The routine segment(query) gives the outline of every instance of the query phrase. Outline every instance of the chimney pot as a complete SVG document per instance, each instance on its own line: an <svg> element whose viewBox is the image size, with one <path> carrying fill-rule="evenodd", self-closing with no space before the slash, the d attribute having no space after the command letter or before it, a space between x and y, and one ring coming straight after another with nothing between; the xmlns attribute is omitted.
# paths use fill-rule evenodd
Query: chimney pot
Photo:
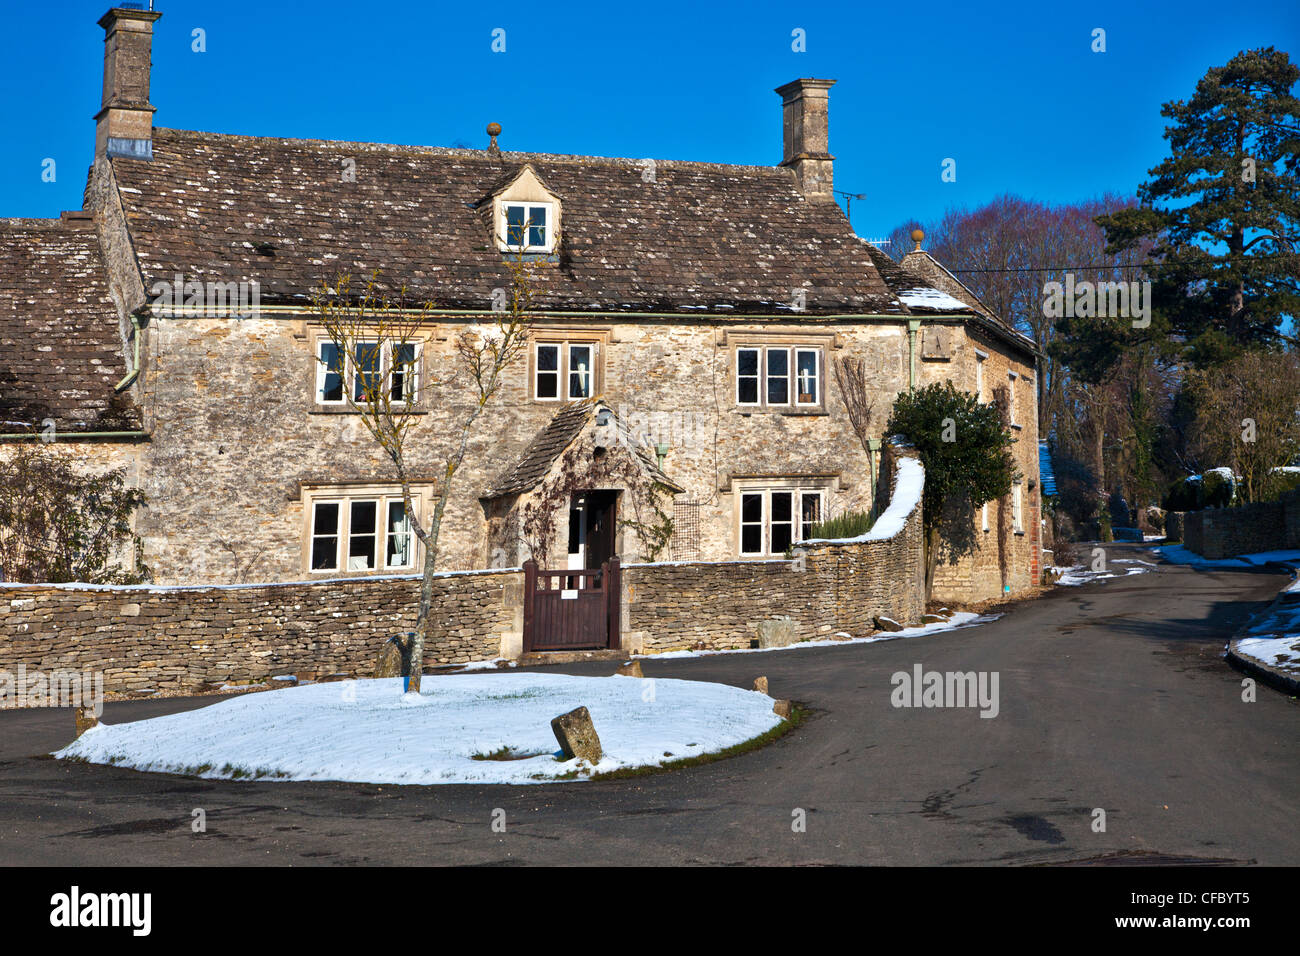
<svg viewBox="0 0 1300 956"><path fill-rule="evenodd" d="M783 115L783 159L781 164L794 170L804 196L811 201L833 202L833 157L829 152L828 125L828 104L829 90L836 80L801 78L779 87L775 91L782 97Z"/></svg>
<svg viewBox="0 0 1300 956"><path fill-rule="evenodd" d="M153 24L162 14L150 10L114 6L98 22L105 32L104 77L101 109L96 115L96 156L121 156L145 159L152 159L152 121L155 108L150 103L151 47Z"/></svg>

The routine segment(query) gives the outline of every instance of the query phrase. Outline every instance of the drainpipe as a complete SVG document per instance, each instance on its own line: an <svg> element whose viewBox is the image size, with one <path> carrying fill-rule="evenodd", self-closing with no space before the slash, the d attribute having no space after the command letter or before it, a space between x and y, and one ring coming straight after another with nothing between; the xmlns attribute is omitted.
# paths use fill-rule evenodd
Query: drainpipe
<svg viewBox="0 0 1300 956"><path fill-rule="evenodd" d="M133 346L133 358L131 367L126 375L115 387L115 392L120 392L131 385L138 376L140 368L140 321L138 315L131 315Z"/></svg>
<svg viewBox="0 0 1300 956"><path fill-rule="evenodd" d="M868 456L870 465L872 502L871 511L872 516L878 514L878 496L876 456L879 452L881 447L881 439L875 438L868 439L869 452Z"/></svg>
<svg viewBox="0 0 1300 956"><path fill-rule="evenodd" d="M909 389L916 387L916 354L917 334L920 328L921 323L920 319L908 319L908 325L909 347Z"/></svg>

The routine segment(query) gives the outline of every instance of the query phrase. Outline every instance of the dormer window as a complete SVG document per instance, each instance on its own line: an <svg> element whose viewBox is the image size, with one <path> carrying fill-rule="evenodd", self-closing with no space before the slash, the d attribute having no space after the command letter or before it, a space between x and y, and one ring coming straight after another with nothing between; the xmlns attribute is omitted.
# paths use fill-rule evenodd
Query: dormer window
<svg viewBox="0 0 1300 956"><path fill-rule="evenodd" d="M506 202L504 206L505 232L505 242L507 250L516 252L545 253L551 251L551 203L528 203Z"/></svg>
<svg viewBox="0 0 1300 956"><path fill-rule="evenodd" d="M549 256L556 252L562 217L561 201L542 181L530 165L524 163L511 178L482 201L480 207L489 223L494 245L502 254Z"/></svg>

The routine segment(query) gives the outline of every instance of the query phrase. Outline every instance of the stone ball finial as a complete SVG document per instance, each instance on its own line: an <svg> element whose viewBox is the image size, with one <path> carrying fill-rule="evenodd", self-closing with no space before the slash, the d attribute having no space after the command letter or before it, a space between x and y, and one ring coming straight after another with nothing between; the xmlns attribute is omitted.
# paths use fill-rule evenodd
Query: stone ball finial
<svg viewBox="0 0 1300 956"><path fill-rule="evenodd" d="M915 243L915 251L919 251L925 235L923 231L919 228L918 228L911 231L910 236Z"/></svg>
<svg viewBox="0 0 1300 956"><path fill-rule="evenodd" d="M493 122L488 124L486 131L490 137L494 138L500 135L502 131L502 127L499 123Z"/></svg>

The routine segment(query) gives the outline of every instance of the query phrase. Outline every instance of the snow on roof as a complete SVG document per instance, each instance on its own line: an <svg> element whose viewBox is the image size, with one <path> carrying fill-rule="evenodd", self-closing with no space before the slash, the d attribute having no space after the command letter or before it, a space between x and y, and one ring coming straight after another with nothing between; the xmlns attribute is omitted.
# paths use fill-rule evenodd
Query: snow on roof
<svg viewBox="0 0 1300 956"><path fill-rule="evenodd" d="M920 308L941 311L955 311L968 312L972 311L969 305L939 290L929 287L919 287L899 292L899 299L910 308Z"/></svg>

